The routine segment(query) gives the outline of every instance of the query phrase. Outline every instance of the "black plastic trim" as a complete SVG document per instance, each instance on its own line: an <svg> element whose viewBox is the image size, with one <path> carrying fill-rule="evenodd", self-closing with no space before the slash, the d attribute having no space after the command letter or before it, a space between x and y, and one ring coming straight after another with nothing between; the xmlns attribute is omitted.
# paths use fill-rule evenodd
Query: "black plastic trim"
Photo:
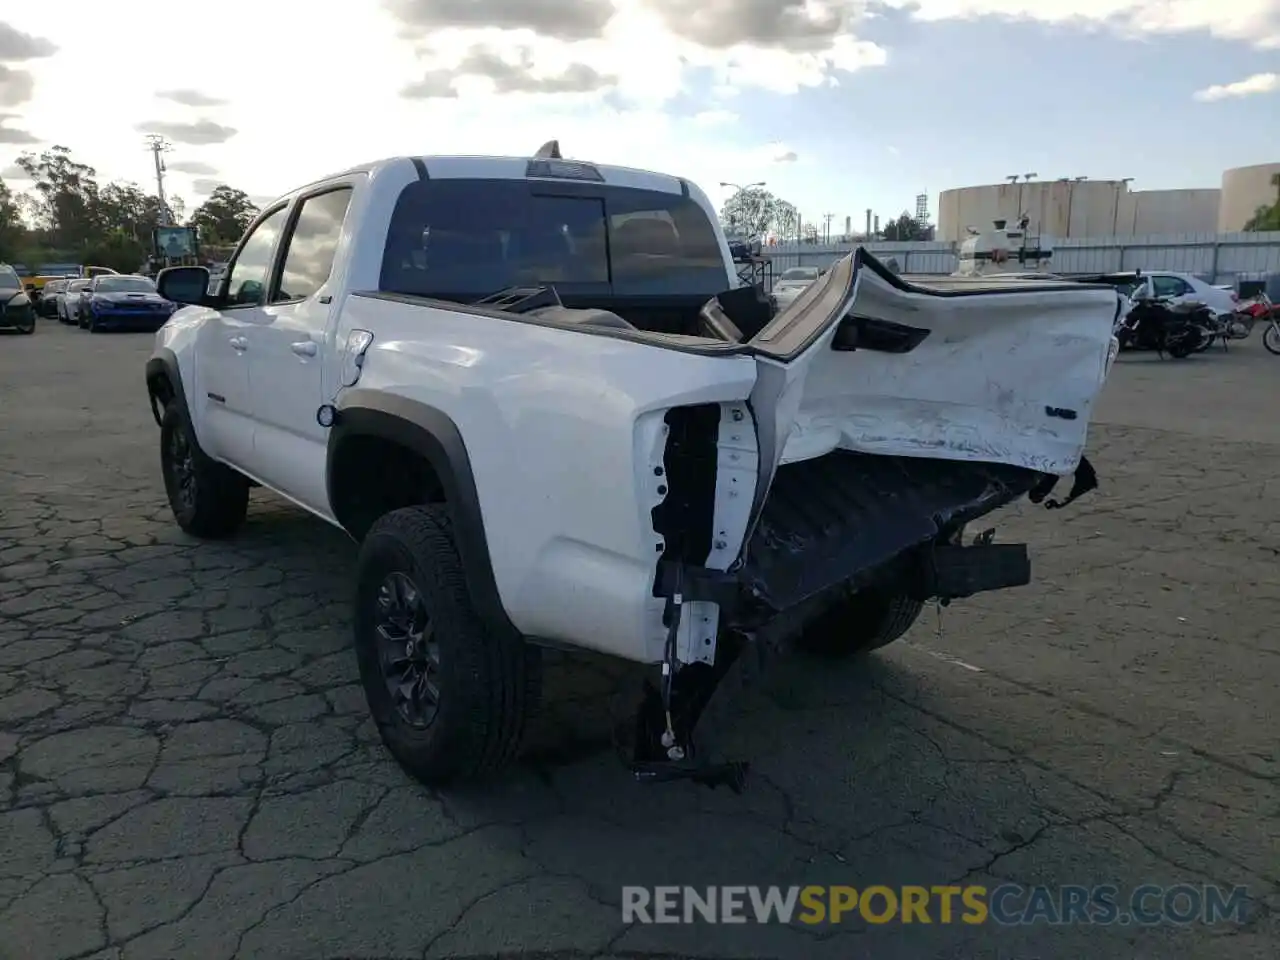
<svg viewBox="0 0 1280 960"><path fill-rule="evenodd" d="M690 186L687 180L683 178L678 178L681 190L681 193L684 198L689 198L691 194Z"/></svg>
<svg viewBox="0 0 1280 960"><path fill-rule="evenodd" d="M346 392L338 406L337 418L329 434L326 468L327 497L336 517L333 484L339 451L347 438L369 435L391 441L417 453L429 463L440 480L453 516L456 539L472 598L480 615L495 629L518 634L504 607L493 573L484 522L469 456L460 431L448 415L437 409L402 397L357 388Z"/></svg>
<svg viewBox="0 0 1280 960"><path fill-rule="evenodd" d="M430 179L428 171L424 161L418 157L412 157L410 159L416 171L420 181L426 181Z"/></svg>
<svg viewBox="0 0 1280 960"><path fill-rule="evenodd" d="M157 404L158 399L153 384L154 379L160 375L167 378L173 391L173 402L177 404L189 423L193 423L176 354L168 348L159 348L145 365L145 378L153 416L158 426L161 422L161 415Z"/></svg>
<svg viewBox="0 0 1280 960"><path fill-rule="evenodd" d="M894 354L904 354L912 352L931 334L931 330L860 315L848 315L840 324L832 341L832 349L838 352L864 350Z"/></svg>

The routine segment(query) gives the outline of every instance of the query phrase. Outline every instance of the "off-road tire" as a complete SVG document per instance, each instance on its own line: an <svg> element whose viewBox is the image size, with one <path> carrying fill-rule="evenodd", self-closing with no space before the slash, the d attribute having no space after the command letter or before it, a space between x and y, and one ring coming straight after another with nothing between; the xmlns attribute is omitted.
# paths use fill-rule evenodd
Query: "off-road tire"
<svg viewBox="0 0 1280 960"><path fill-rule="evenodd" d="M798 638L796 645L802 652L828 659L840 659L881 648L903 636L916 621L923 608L923 603L906 595L868 591L847 596L810 623Z"/></svg>
<svg viewBox="0 0 1280 960"><path fill-rule="evenodd" d="M357 660L368 706L384 744L408 775L433 787L475 779L494 773L512 761L519 748L528 719L536 709L541 687L541 652L516 634L497 631L486 624L475 608L454 537L451 512L445 504L400 508L381 517L365 536L358 555L354 623ZM410 725L397 710L382 674L375 620L378 592L385 579L392 573L405 574L422 594L439 654L439 700L435 717L425 729Z"/></svg>
<svg viewBox="0 0 1280 960"><path fill-rule="evenodd" d="M225 539L234 534L242 524L247 513L250 486L246 477L209 457L198 447L191 424L175 403L170 403L163 414L161 428L161 468L167 495L176 521L184 532L203 539ZM189 501L183 500L174 436L179 432L191 454L190 473L193 491Z"/></svg>
<svg viewBox="0 0 1280 960"><path fill-rule="evenodd" d="M1280 355L1280 329L1273 323L1269 323L1263 332L1262 342L1265 349L1274 355Z"/></svg>

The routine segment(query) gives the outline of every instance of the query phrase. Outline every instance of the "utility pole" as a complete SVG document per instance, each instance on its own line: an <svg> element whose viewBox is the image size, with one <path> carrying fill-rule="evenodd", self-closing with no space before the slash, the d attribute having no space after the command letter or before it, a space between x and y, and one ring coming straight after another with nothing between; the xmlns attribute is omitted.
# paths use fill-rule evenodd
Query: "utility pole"
<svg viewBox="0 0 1280 960"><path fill-rule="evenodd" d="M824 242L829 244L831 239L830 228L831 222L834 216L832 213L827 213L823 215L824 217Z"/></svg>
<svg viewBox="0 0 1280 960"><path fill-rule="evenodd" d="M172 215L166 197L164 189L164 175L166 169L161 155L173 148L163 136L156 134L151 134L146 137L147 147L153 154L157 191L163 227L172 225Z"/></svg>

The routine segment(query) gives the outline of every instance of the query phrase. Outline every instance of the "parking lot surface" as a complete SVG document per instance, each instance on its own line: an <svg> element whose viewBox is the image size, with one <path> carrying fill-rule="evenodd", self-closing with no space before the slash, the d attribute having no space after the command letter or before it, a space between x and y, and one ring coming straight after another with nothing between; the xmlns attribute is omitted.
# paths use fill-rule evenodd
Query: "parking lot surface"
<svg viewBox="0 0 1280 960"><path fill-rule="evenodd" d="M1103 487L1062 512L1022 504L999 515L999 539L1031 542L1036 583L927 613L902 643L845 665L788 660L735 701L726 750L754 762L747 793L631 782L608 733L633 674L597 660L553 663L544 708L526 757L508 777L482 788L434 793L413 785L385 755L367 718L349 642L348 597L354 545L302 511L258 490L244 532L229 544L194 543L173 525L159 479L157 439L141 382L149 335L92 335L44 322L34 337L0 337L0 956L8 960L163 960L475 957L479 956L757 958L1096 958L1273 958L1280 955L1280 573L1280 364L1254 341L1180 362L1123 356L1106 391L1090 445ZM623 885L985 885L1036 885L1166 885L1247 887L1240 924L1063 924L870 923L854 914L838 925L622 924Z"/></svg>

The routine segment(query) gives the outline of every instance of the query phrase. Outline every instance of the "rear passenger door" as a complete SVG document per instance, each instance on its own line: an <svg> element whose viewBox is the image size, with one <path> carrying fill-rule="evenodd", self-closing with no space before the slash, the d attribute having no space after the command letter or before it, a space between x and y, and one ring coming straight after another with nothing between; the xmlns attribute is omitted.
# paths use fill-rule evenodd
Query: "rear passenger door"
<svg viewBox="0 0 1280 960"><path fill-rule="evenodd" d="M287 493L301 504L328 517L328 498L325 479L328 431L317 422L318 408L326 401L324 380L327 358L335 349L328 334L341 279L332 276L355 183L338 181L300 196L282 241L278 267L271 280L266 301L246 331L249 342L250 380L256 424L254 457L256 472L263 482Z"/></svg>

